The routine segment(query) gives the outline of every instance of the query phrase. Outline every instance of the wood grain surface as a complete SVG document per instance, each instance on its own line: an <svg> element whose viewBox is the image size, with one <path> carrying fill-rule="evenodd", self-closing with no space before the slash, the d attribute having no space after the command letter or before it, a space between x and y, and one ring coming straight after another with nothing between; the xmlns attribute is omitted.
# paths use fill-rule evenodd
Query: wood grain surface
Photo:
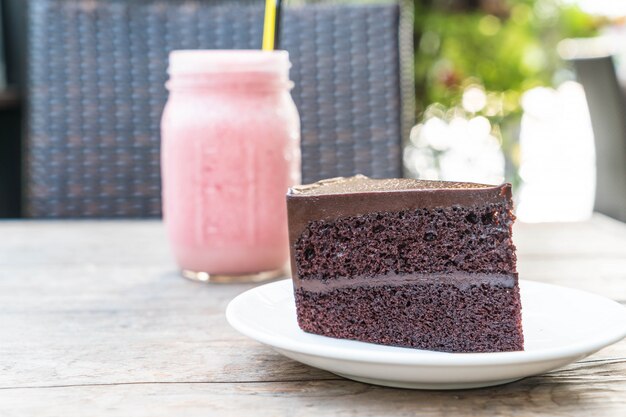
<svg viewBox="0 0 626 417"><path fill-rule="evenodd" d="M227 324L223 313L230 299L253 285L206 285L179 279L160 221L0 221L0 416L283 416L536 416L626 416L626 339L586 359L550 373L498 387L474 390L429 392L384 388L358 383L294 362L235 332ZM626 225L598 215L584 223L516 225L520 277L588 290L626 303Z"/></svg>

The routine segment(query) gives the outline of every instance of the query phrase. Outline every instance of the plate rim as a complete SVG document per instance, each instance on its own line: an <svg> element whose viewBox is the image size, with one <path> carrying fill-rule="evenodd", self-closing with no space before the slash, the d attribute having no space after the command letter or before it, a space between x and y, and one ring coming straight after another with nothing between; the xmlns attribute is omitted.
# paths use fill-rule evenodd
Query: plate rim
<svg viewBox="0 0 626 417"><path fill-rule="evenodd" d="M365 351L352 347L323 346L323 354L320 353L319 344L305 343L283 335L271 336L246 324L235 312L236 307L247 298L253 296L262 289L266 291L270 287L281 287L292 286L292 278L287 278L250 289L240 294L230 301L226 309L226 318L229 324L239 332L263 344L280 349L316 357L353 362L361 362L396 365L450 367L465 366L493 366L543 362L580 356L584 357L605 347L617 342L626 337L626 324L621 332L615 331L605 331L591 341L585 341L558 348L552 348L529 351L467 353L440 352L389 346L389 348L402 349L393 353L381 351ZM626 307L615 301L600 295L573 288L535 281L520 279L520 286L552 287L560 291L577 292L585 296L592 297L621 308L626 323ZM316 337L327 337L319 335L309 334ZM347 340L354 343L367 343L361 342Z"/></svg>

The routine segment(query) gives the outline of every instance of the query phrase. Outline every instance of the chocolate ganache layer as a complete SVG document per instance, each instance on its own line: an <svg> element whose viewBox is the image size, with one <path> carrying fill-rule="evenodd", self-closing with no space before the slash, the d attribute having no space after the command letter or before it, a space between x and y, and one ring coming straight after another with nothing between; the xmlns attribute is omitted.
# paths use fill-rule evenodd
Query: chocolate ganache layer
<svg viewBox="0 0 626 417"><path fill-rule="evenodd" d="M461 289L466 289L471 286L490 285L495 285L505 288L514 288L517 281L517 274L479 274L459 272L448 274L416 274L404 275L388 274L371 277L343 277L331 280L325 282L317 280L308 280L300 281L299 286L301 289L312 292L325 292L347 287L354 288L365 286L371 287L378 286L390 286L390 287L415 284L426 284L434 281L442 284L455 286Z"/></svg>

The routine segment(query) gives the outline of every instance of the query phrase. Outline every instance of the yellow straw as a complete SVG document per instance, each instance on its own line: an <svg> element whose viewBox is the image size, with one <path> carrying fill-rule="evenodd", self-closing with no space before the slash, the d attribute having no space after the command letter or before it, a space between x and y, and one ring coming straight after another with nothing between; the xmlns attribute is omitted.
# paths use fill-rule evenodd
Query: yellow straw
<svg viewBox="0 0 626 417"><path fill-rule="evenodd" d="M270 51L274 50L275 38L275 32L276 24L275 26L276 12L276 0L266 0L265 10L264 25L263 39L262 48L265 51Z"/></svg>

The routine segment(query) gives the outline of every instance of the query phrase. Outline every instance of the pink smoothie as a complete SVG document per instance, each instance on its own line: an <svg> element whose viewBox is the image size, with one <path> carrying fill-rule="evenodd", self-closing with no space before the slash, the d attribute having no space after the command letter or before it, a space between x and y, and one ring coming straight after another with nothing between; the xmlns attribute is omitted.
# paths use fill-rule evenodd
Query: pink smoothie
<svg viewBox="0 0 626 417"><path fill-rule="evenodd" d="M267 52L257 51L174 51L170 57L170 95L162 119L162 166L164 219L176 259L183 270L224 275L240 275L275 270L284 267L288 260L287 220L285 198L288 187L298 183L300 174L299 144L300 130L298 113L289 93L291 85L288 79L289 60L286 51Z"/></svg>

